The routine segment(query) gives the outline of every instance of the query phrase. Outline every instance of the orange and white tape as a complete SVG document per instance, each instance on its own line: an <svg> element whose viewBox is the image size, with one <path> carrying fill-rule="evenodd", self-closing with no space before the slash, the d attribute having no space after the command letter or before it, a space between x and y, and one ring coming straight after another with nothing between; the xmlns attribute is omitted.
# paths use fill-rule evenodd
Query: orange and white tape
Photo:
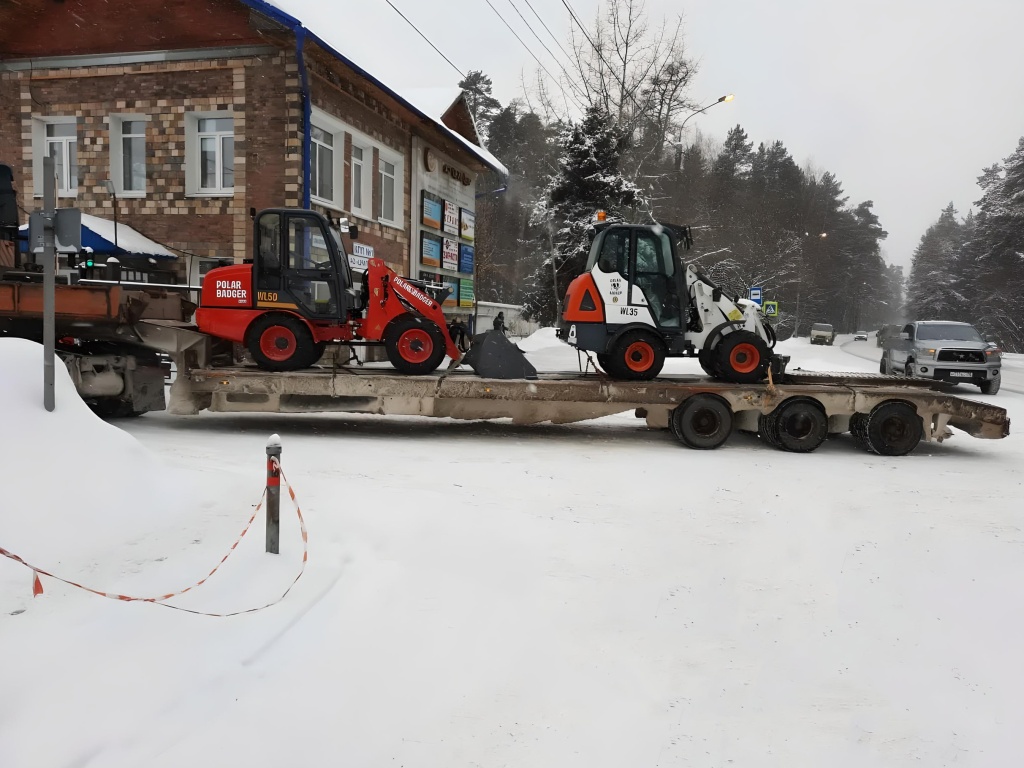
<svg viewBox="0 0 1024 768"><path fill-rule="evenodd" d="M221 560L204 578L184 589L155 597L137 597L98 590L64 578L27 562L19 556L1 547L0 555L12 560L25 566L33 571L33 597L43 593L42 584L38 576L43 575L99 596L127 602L148 602L172 609L200 615L216 617L226 617L259 611L281 602L303 575L308 559L308 535L303 516L294 491L276 458L271 459L287 488L298 518L303 545L302 561L299 572L280 597L273 601L261 606L228 613L214 613L199 611L169 604L164 601L184 594L199 587L215 574L233 552L249 530L266 499L266 489L242 531Z"/></svg>

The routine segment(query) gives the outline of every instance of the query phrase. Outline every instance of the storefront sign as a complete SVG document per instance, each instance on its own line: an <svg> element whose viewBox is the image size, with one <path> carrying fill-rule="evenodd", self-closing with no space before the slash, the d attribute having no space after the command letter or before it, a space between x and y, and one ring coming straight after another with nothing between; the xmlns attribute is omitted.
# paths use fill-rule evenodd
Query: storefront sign
<svg viewBox="0 0 1024 768"><path fill-rule="evenodd" d="M472 242L475 237L475 213L463 208L460 210L461 230L460 235L462 238Z"/></svg>
<svg viewBox="0 0 1024 768"><path fill-rule="evenodd" d="M442 223L442 199L424 190L422 193L422 225L437 229L441 229Z"/></svg>
<svg viewBox="0 0 1024 768"><path fill-rule="evenodd" d="M457 241L446 238L443 240L442 257L442 268L454 271L458 269L459 259L459 245Z"/></svg>
<svg viewBox="0 0 1024 768"><path fill-rule="evenodd" d="M444 163L442 166L442 172L447 175L466 186L471 184L473 180L471 176L467 172L448 163Z"/></svg>
<svg viewBox="0 0 1024 768"><path fill-rule="evenodd" d="M360 243L353 243L352 250L353 252L348 255L348 261L351 268L357 270L364 271L368 269L368 261L374 257L374 251L373 247Z"/></svg>
<svg viewBox="0 0 1024 768"><path fill-rule="evenodd" d="M458 208L455 203L445 200L444 203L444 223L443 228L446 233L458 236L460 226L459 221Z"/></svg>
<svg viewBox="0 0 1024 768"><path fill-rule="evenodd" d="M475 247L470 245L460 244L458 272L472 273L474 268L474 255Z"/></svg>
<svg viewBox="0 0 1024 768"><path fill-rule="evenodd" d="M459 281L459 299L458 303L460 307L473 307L475 302L474 283L473 279L463 279Z"/></svg>
<svg viewBox="0 0 1024 768"><path fill-rule="evenodd" d="M440 267L442 246L440 237L422 231L421 236L421 263L426 266L436 267Z"/></svg>

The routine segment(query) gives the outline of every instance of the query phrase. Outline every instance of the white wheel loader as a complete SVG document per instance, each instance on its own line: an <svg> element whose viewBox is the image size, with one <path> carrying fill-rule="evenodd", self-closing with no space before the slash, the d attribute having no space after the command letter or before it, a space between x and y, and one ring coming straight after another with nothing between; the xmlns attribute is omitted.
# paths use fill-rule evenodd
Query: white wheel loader
<svg viewBox="0 0 1024 768"><path fill-rule="evenodd" d="M788 358L774 355L775 333L755 302L728 296L693 266L681 263L677 245L689 248L692 243L690 228L667 225L632 225L600 221L596 226L585 273L574 279L568 288L557 330L558 338L581 350L596 353L598 364L615 379L650 380L659 374L667 357L698 357L704 371L715 378L738 383L753 383L765 378L771 366L776 374L783 371Z"/></svg>

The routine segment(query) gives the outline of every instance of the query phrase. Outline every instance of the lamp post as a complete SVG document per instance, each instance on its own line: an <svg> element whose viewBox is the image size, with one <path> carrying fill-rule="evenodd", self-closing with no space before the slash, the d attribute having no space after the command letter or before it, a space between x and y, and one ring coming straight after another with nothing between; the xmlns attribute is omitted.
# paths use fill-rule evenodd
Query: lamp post
<svg viewBox="0 0 1024 768"><path fill-rule="evenodd" d="M112 181L108 178L105 183L107 191L111 195L113 200L114 224L114 242L115 248L118 248L118 225L117 221L118 211L118 207L116 191L115 187Z"/></svg>
<svg viewBox="0 0 1024 768"><path fill-rule="evenodd" d="M686 123L695 116L704 112L717 104L731 101L735 98L734 94L728 94L721 97L715 101L710 103L704 107L692 113L685 118L680 127L680 136L678 144L679 150L679 159L678 168L682 171L682 159L683 133Z"/></svg>

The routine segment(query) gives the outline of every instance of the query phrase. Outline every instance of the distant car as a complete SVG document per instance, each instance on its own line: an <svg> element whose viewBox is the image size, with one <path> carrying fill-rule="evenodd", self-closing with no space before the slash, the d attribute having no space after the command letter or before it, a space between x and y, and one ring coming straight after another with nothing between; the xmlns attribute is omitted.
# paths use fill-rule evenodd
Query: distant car
<svg viewBox="0 0 1024 768"><path fill-rule="evenodd" d="M1000 389L1001 350L990 342L986 342L980 333L967 322L921 321L907 324L897 337L888 341L880 363L880 372L884 374L926 378L978 386L983 394L996 394Z"/></svg>
<svg viewBox="0 0 1024 768"><path fill-rule="evenodd" d="M856 331L853 337L855 341L867 341L868 335L866 331Z"/></svg>
<svg viewBox="0 0 1024 768"><path fill-rule="evenodd" d="M811 325L810 336L810 344L819 344L832 345L834 341L836 334L831 325L824 323L815 323Z"/></svg>

